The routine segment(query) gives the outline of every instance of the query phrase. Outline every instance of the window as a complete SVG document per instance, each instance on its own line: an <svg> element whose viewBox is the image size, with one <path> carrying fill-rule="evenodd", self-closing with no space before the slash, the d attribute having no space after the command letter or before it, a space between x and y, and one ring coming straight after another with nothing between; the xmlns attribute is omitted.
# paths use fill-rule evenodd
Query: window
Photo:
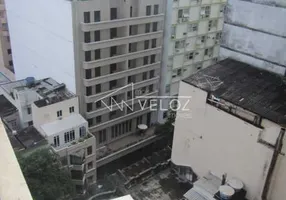
<svg viewBox="0 0 286 200"><path fill-rule="evenodd" d="M79 131L80 137L84 137L86 134L86 128L87 127L83 126L79 128Z"/></svg>
<svg viewBox="0 0 286 200"><path fill-rule="evenodd" d="M86 43L90 43L90 32L84 32L84 42Z"/></svg>
<svg viewBox="0 0 286 200"><path fill-rule="evenodd" d="M170 92L170 84L168 84L167 86L166 84L165 92L168 93Z"/></svg>
<svg viewBox="0 0 286 200"><path fill-rule="evenodd" d="M87 120L88 121L88 125L89 127L93 126L93 119L92 118Z"/></svg>
<svg viewBox="0 0 286 200"><path fill-rule="evenodd" d="M90 23L90 12L84 12L84 23Z"/></svg>
<svg viewBox="0 0 286 200"><path fill-rule="evenodd" d="M201 18L208 18L210 15L210 6L204 6L206 7L201 7L201 14L200 12Z"/></svg>
<svg viewBox="0 0 286 200"><path fill-rule="evenodd" d="M69 112L72 113L74 112L74 106L73 106L69 108Z"/></svg>
<svg viewBox="0 0 286 200"><path fill-rule="evenodd" d="M156 46L156 42L157 40L156 39L152 39L152 43L151 41L152 45L151 43L151 48L155 48Z"/></svg>
<svg viewBox="0 0 286 200"><path fill-rule="evenodd" d="M88 103L87 102L86 107L87 112L89 112L93 110L93 103Z"/></svg>
<svg viewBox="0 0 286 200"><path fill-rule="evenodd" d="M159 5L154 5L154 15L157 15L159 12Z"/></svg>
<svg viewBox="0 0 286 200"><path fill-rule="evenodd" d="M86 88L86 96L90 96L92 93L92 88L93 87L89 86L87 87Z"/></svg>
<svg viewBox="0 0 286 200"><path fill-rule="evenodd" d="M91 69L86 69L85 72L85 77L86 79L90 79L91 77L91 71L92 73Z"/></svg>
<svg viewBox="0 0 286 200"><path fill-rule="evenodd" d="M96 108L101 108L101 101L97 101L96 104Z"/></svg>
<svg viewBox="0 0 286 200"><path fill-rule="evenodd" d="M57 147L60 145L59 138L59 136L55 136L54 139L54 146Z"/></svg>
<svg viewBox="0 0 286 200"><path fill-rule="evenodd" d="M181 76L182 72L182 70L180 69L177 70L177 75L180 76Z"/></svg>
<svg viewBox="0 0 286 200"><path fill-rule="evenodd" d="M144 48L145 50L149 48L149 40L145 40L144 43Z"/></svg>
<svg viewBox="0 0 286 200"><path fill-rule="evenodd" d="M93 168L93 162L92 161L87 164L87 169L89 170Z"/></svg>
<svg viewBox="0 0 286 200"><path fill-rule="evenodd" d="M31 113L31 108L29 106L27 109L27 114L30 115Z"/></svg>
<svg viewBox="0 0 286 200"><path fill-rule="evenodd" d="M154 77L155 73L155 70L151 70L150 73L150 79Z"/></svg>
<svg viewBox="0 0 286 200"><path fill-rule="evenodd" d="M62 115L62 110L58 111L57 112L57 117L61 117Z"/></svg>
<svg viewBox="0 0 286 200"><path fill-rule="evenodd" d="M128 84L132 82L132 76L128 76Z"/></svg>
<svg viewBox="0 0 286 200"><path fill-rule="evenodd" d="M101 21L100 12L101 11L94 11L94 22L100 22Z"/></svg>
<svg viewBox="0 0 286 200"><path fill-rule="evenodd" d="M149 33L150 31L150 27L151 27L150 23L146 24L145 25L145 33Z"/></svg>
<svg viewBox="0 0 286 200"><path fill-rule="evenodd" d="M33 125L33 121L29 121L28 124L28 126L32 126Z"/></svg>
<svg viewBox="0 0 286 200"><path fill-rule="evenodd" d="M116 38L117 36L117 28L111 28L110 31L110 39Z"/></svg>
<svg viewBox="0 0 286 200"><path fill-rule="evenodd" d="M156 55L151 55L151 63L150 64L157 62L156 61Z"/></svg>
<svg viewBox="0 0 286 200"><path fill-rule="evenodd" d="M147 72L144 72L142 75L142 79L145 80L147 79Z"/></svg>
<svg viewBox="0 0 286 200"><path fill-rule="evenodd" d="M12 53L11 49L8 49L7 52L9 55Z"/></svg>
<svg viewBox="0 0 286 200"><path fill-rule="evenodd" d="M69 132L65 132L64 135L65 144L66 142L67 144L70 140L70 136Z"/></svg>
<svg viewBox="0 0 286 200"><path fill-rule="evenodd" d="M153 32L156 32L158 29L158 22L154 22L153 25Z"/></svg>
<svg viewBox="0 0 286 200"><path fill-rule="evenodd" d="M109 82L110 86L110 89L112 89L117 86L117 80L113 80Z"/></svg>
<svg viewBox="0 0 286 200"><path fill-rule="evenodd" d="M204 43L205 41L205 36L201 36L201 43Z"/></svg>
<svg viewBox="0 0 286 200"><path fill-rule="evenodd" d="M86 62L91 61L91 51L85 51L85 61L88 61Z"/></svg>
<svg viewBox="0 0 286 200"><path fill-rule="evenodd" d="M117 64L115 63L114 63L110 65L110 74L114 73L115 71L116 73L117 68Z"/></svg>
<svg viewBox="0 0 286 200"><path fill-rule="evenodd" d="M94 31L94 40L95 42L100 41L100 31Z"/></svg>
<svg viewBox="0 0 286 200"><path fill-rule="evenodd" d="M175 49L181 49L185 47L185 40L180 40L182 41L176 41L175 44Z"/></svg>
<svg viewBox="0 0 286 200"><path fill-rule="evenodd" d="M205 49L204 55L208 55L208 49Z"/></svg>
<svg viewBox="0 0 286 200"><path fill-rule="evenodd" d="M146 15L149 16L151 15L151 5L147 5L149 6L146 6Z"/></svg>
<svg viewBox="0 0 286 200"><path fill-rule="evenodd" d="M111 17L110 15L111 20L117 19L117 8L111 8Z"/></svg>
<svg viewBox="0 0 286 200"><path fill-rule="evenodd" d="M194 56L194 54L195 53L191 52L187 54L187 58L188 60L192 60Z"/></svg>
<svg viewBox="0 0 286 200"><path fill-rule="evenodd" d="M101 116L97 116L96 119L96 123L101 123L102 119Z"/></svg>
<svg viewBox="0 0 286 200"><path fill-rule="evenodd" d="M146 55L143 59L143 65L148 65L149 63L149 57L147 56Z"/></svg>
<svg viewBox="0 0 286 200"><path fill-rule="evenodd" d="M13 66L13 61L9 61L9 66Z"/></svg>
<svg viewBox="0 0 286 200"><path fill-rule="evenodd" d="M101 69L102 68L98 67L96 68L95 69L95 77L97 77L101 76Z"/></svg>
<svg viewBox="0 0 286 200"><path fill-rule="evenodd" d="M153 85L149 85L148 89L149 93L152 92L153 92Z"/></svg>
<svg viewBox="0 0 286 200"><path fill-rule="evenodd" d="M134 16L133 15L133 9L131 5L130 7L130 17Z"/></svg>
<svg viewBox="0 0 286 200"><path fill-rule="evenodd" d="M100 49L96 49L98 50L94 50L95 56L95 60L97 60L101 58L101 53Z"/></svg>
<svg viewBox="0 0 286 200"><path fill-rule="evenodd" d="M88 146L90 147L87 147L87 155L91 155L92 153L92 146Z"/></svg>
<svg viewBox="0 0 286 200"><path fill-rule="evenodd" d="M115 115L116 117L116 111L113 111L109 113L110 120L111 118L112 120Z"/></svg>
<svg viewBox="0 0 286 200"><path fill-rule="evenodd" d="M198 24L189 24L188 27L188 31L191 32L196 32L198 27Z"/></svg>
<svg viewBox="0 0 286 200"><path fill-rule="evenodd" d="M72 130L70 132L70 138L72 140L70 141L75 140L75 132L76 131Z"/></svg>
<svg viewBox="0 0 286 200"><path fill-rule="evenodd" d="M183 11L184 10L180 9L178 11L178 18L182 18L183 16Z"/></svg>
<svg viewBox="0 0 286 200"><path fill-rule="evenodd" d="M106 134L106 130L105 129L101 131L99 131L99 142L100 144L104 142L106 142L107 139Z"/></svg>
<svg viewBox="0 0 286 200"><path fill-rule="evenodd" d="M97 84L95 87L96 89L96 93L100 93L101 91L101 84Z"/></svg>
<svg viewBox="0 0 286 200"><path fill-rule="evenodd" d="M110 57L112 57L116 55L117 51L117 46L113 46L111 47L110 48Z"/></svg>

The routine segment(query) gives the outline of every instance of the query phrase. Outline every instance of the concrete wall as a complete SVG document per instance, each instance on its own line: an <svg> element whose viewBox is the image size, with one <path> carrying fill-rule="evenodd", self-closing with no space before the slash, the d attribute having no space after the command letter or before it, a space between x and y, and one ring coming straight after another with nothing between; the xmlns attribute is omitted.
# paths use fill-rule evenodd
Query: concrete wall
<svg viewBox="0 0 286 200"><path fill-rule="evenodd" d="M52 77L59 82L64 82L71 91L75 92L74 67L72 17L71 3L68 1L48 0L28 0L24 1L12 0L6 1L6 6L11 40L11 44L13 51L13 57L16 76L17 79L33 76L37 79L48 77Z"/></svg>
<svg viewBox="0 0 286 200"><path fill-rule="evenodd" d="M286 28L285 24L286 12L286 2L281 0L229 0L228 3L225 14L225 21L222 40L222 47L220 53L221 58L231 57L251 64L258 67L263 68L276 73L284 75L285 74L286 60L286 55L285 51L286 45Z"/></svg>
<svg viewBox="0 0 286 200"><path fill-rule="evenodd" d="M38 107L33 103L32 106L32 116L34 125L38 130L40 127L40 126L46 123L49 123L58 120L57 113L57 111L62 110L62 118L70 116L72 114L69 112L69 108L73 106L74 108L74 113L79 113L79 109L78 106L79 102L78 101L78 97L75 97L70 99L46 106L40 108Z"/></svg>
<svg viewBox="0 0 286 200"><path fill-rule="evenodd" d="M263 139L272 144L274 144L279 133L280 127L269 121L263 119L262 123L263 129L259 128L221 110L213 106L206 103L207 93L197 88L183 82L180 83L179 96L191 96L191 102L185 107L191 110L186 112L178 111L175 126L172 155L171 160L177 165L188 166L192 168L197 175L202 176L211 171L219 176L224 173L228 173L228 178L235 177L242 180L247 190L247 197L251 200L260 199L261 194L272 156L273 150L257 142L260 134ZM187 100L179 98L182 105Z"/></svg>

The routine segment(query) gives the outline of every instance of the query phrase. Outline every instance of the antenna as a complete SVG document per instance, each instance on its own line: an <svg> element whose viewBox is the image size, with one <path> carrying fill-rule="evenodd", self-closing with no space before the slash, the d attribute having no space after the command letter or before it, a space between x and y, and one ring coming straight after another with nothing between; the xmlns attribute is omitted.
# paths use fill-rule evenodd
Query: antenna
<svg viewBox="0 0 286 200"><path fill-rule="evenodd" d="M203 75L203 77L199 77L197 80L198 82L198 86L202 88L209 87L211 91L213 91L219 88L220 85L224 83L220 80L220 78L207 75Z"/></svg>

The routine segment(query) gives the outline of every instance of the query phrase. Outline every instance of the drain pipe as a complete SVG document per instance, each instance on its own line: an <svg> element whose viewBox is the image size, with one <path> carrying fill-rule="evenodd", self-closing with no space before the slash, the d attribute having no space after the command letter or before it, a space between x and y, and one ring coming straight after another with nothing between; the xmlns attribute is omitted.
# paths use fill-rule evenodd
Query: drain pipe
<svg viewBox="0 0 286 200"><path fill-rule="evenodd" d="M279 155L280 154L283 146L283 141L285 133L285 129L283 128L281 128L279 135L276 141L275 147L272 158L267 175L264 186L262 193L261 199L263 200L267 200L268 193L271 183L272 178Z"/></svg>

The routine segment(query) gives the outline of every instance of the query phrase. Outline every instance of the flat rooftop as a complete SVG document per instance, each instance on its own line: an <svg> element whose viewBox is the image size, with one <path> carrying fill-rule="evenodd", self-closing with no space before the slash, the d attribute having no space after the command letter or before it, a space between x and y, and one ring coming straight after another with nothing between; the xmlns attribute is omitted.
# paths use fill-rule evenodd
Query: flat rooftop
<svg viewBox="0 0 286 200"><path fill-rule="evenodd" d="M13 98L14 98L13 93L14 90L22 91L27 90L35 91L42 99L39 100L34 102L36 106L41 107L45 106L65 100L75 97L75 95L69 91L67 89L65 85L66 84L61 83L61 84L51 78L47 78L39 80L34 80L31 76L30 79L25 79L11 82L3 84L0 86L3 90L5 92L11 96Z"/></svg>
<svg viewBox="0 0 286 200"><path fill-rule="evenodd" d="M0 117L2 117L16 112L17 110L17 108L8 100L7 99L4 95L0 95Z"/></svg>
<svg viewBox="0 0 286 200"><path fill-rule="evenodd" d="M25 150L29 149L36 148L40 146L44 145L47 143L45 139L33 126L30 126L28 127L17 132L18 133L14 136L16 140L17 138L18 143L17 144L13 142L12 145L14 149L21 149L19 145L21 145L23 150L24 148ZM13 146L13 143L16 145L17 146ZM9 140L11 141L11 139Z"/></svg>
<svg viewBox="0 0 286 200"><path fill-rule="evenodd" d="M80 114L75 113L71 115L60 120L58 120L45 124L44 124L41 126L42 130L47 134L45 135L50 136L63 131L70 130L74 127L78 127L84 124L84 123L88 123L86 121Z"/></svg>
<svg viewBox="0 0 286 200"><path fill-rule="evenodd" d="M190 84L212 94L217 98L223 99L245 109L257 114L278 124L286 124L286 81L285 77L257 68L245 63L231 59L226 59L216 64L202 70L183 80L183 82Z"/></svg>

